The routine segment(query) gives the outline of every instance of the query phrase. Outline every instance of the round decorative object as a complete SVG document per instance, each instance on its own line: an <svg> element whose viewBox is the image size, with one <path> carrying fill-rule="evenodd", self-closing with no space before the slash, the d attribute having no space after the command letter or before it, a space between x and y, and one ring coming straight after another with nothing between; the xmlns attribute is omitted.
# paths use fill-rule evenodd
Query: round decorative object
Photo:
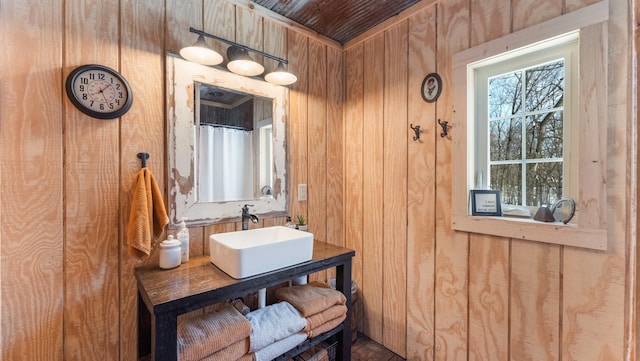
<svg viewBox="0 0 640 361"><path fill-rule="evenodd" d="M116 71L105 66L94 64L89 64L80 66L73 70L68 76L66 80L66 91L69 98L74 105L81 111L90 116L101 119L111 119L119 117L126 113L132 105L133 95L132 91L128 83L124 77Z"/></svg>
<svg viewBox="0 0 640 361"><path fill-rule="evenodd" d="M423 98L426 102L435 102L439 97L441 93L442 89L442 81L440 77L437 73L429 73L424 79L422 83L421 89L421 93Z"/></svg>
<svg viewBox="0 0 640 361"><path fill-rule="evenodd" d="M566 224L570 221L573 216L575 212L575 200L568 198L566 199L562 199L557 202L552 208L552 214L556 221L562 222Z"/></svg>

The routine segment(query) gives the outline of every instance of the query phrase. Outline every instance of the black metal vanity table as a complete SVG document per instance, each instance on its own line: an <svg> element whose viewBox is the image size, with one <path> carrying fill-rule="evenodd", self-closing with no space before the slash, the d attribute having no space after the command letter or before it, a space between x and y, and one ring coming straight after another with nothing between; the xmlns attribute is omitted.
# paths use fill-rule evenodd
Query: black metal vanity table
<svg viewBox="0 0 640 361"><path fill-rule="evenodd" d="M286 360L335 335L338 342L336 353L336 361L350 361L351 355L351 263L356 251L321 242L315 241L312 260L308 262L239 280L232 278L212 264L208 255L192 258L189 262L171 270L162 270L156 265L137 268L135 272L138 286L139 302L139 345L141 357L146 353L144 345L150 345L151 360L177 360L177 319L179 315L249 294L263 288L271 287L292 279L330 268L336 268L336 289L342 292L347 299L348 312L345 321L335 329L311 339L307 339L304 343L280 356L275 360ZM144 319L150 320L150 326Z"/></svg>

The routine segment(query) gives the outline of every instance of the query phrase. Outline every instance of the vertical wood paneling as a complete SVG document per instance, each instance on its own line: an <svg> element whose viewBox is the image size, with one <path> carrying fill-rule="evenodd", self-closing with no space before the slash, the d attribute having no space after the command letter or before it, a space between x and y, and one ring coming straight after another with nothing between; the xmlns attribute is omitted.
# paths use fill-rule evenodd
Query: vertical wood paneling
<svg viewBox="0 0 640 361"><path fill-rule="evenodd" d="M179 54L179 50L183 47L193 44L196 40L197 36L189 32L189 27L202 28L202 1L196 0L187 0L183 1L171 0L166 0L166 24L165 47L167 52L175 54Z"/></svg>
<svg viewBox="0 0 640 361"><path fill-rule="evenodd" d="M509 239L480 235L470 235L469 246L469 360L508 360L509 308Z"/></svg>
<svg viewBox="0 0 640 361"><path fill-rule="evenodd" d="M263 36L262 18L252 11L244 8L236 6L236 30L235 34L236 36L235 41L240 44L259 50L263 49ZM254 53L248 52L250 57L259 63L263 64L264 62L262 57Z"/></svg>
<svg viewBox="0 0 640 361"><path fill-rule="evenodd" d="M512 3L512 10L513 14L512 27L514 32L522 29L545 21L562 14L563 0L541 0L534 2L526 0L514 0Z"/></svg>
<svg viewBox="0 0 640 361"><path fill-rule="evenodd" d="M63 95L62 78L63 9L61 1L30 2L0 1L0 67L2 71L0 86L0 278L1 349L0 360L63 360L64 241L63 236ZM37 53L27 55L24 49L38 49Z"/></svg>
<svg viewBox="0 0 640 361"><path fill-rule="evenodd" d="M105 121L86 116L70 104L65 110L65 173L64 188L66 204L65 211L65 308L64 351L66 360L119 360L119 323L113 321L119 319L119 265L118 228L113 226L118 224L119 176L119 119ZM119 14L117 0L105 1L66 1L65 37L67 46L65 56L68 71L81 64L97 63L119 70L119 16L101 16L101 14Z"/></svg>
<svg viewBox="0 0 640 361"><path fill-rule="evenodd" d="M151 154L146 166L153 172L160 189L164 190L167 171L165 166L164 147L165 129L163 123L158 124L157 119L164 119L164 83L156 80L165 78L164 61L162 45L157 39L164 39L164 8L155 6L156 0L122 1L122 33L127 35L122 38L121 65L121 73L129 80L134 96L134 102L130 111L121 118L121 129L127 129L120 132L120 218L120 240L126 240L127 225L131 207L132 191L135 176L142 166L136 155L139 151ZM137 309L138 305L137 292L137 284L134 274L134 269L144 263L128 255L128 248L126 242L120 242L120 360L136 360L138 355L138 326ZM195 237L196 230L191 230L190 255L202 254L202 242ZM147 264L158 260L155 256L143 262Z"/></svg>
<svg viewBox="0 0 640 361"><path fill-rule="evenodd" d="M512 240L511 262L510 319L510 344L511 360L524 360L551 361L560 360L559 349L560 316L560 259L561 247L556 245L546 245L535 242Z"/></svg>
<svg viewBox="0 0 640 361"><path fill-rule="evenodd" d="M307 186L308 198L308 218L309 230L313 233L316 240L327 242L326 224L327 220L327 172L327 124L326 120L327 114L326 98L327 94L327 77L326 46L314 40L309 40L309 66L308 115L308 180ZM312 279L326 280L326 271L322 271L315 274Z"/></svg>
<svg viewBox="0 0 640 361"><path fill-rule="evenodd" d="M235 12L235 7L231 2L225 1L204 1L204 23L203 27L205 32L226 39L235 40L235 29L236 25ZM226 52L228 45L222 42L211 39L207 39L207 43L211 46L211 48L218 52L226 59ZM196 35L191 33L192 42L198 39ZM197 27L198 22L191 26Z"/></svg>
<svg viewBox="0 0 640 361"><path fill-rule="evenodd" d="M383 192L384 196L383 231L385 246L383 250L383 260L385 267L383 275L383 312L384 324L383 337L385 346L403 357L406 353L406 317L407 227L407 141L408 137L406 128L407 110L407 81L408 77L407 64L408 45L407 22L403 22L385 32L385 47L384 138L383 142L384 152L383 163L384 161Z"/></svg>
<svg viewBox="0 0 640 361"><path fill-rule="evenodd" d="M494 0L490 1L482 0L470 0L471 24L471 46L473 46L489 41L502 36L508 33L511 27L511 11L510 6L511 0Z"/></svg>
<svg viewBox="0 0 640 361"><path fill-rule="evenodd" d="M344 124L343 120L344 82L345 77L342 52L333 48L327 47L327 165L327 242L345 247L343 221L343 209L344 193L343 189L344 169ZM328 277L335 277L333 270L328 270Z"/></svg>
<svg viewBox="0 0 640 361"><path fill-rule="evenodd" d="M263 23L263 37L264 51L269 54L285 59L287 59L287 30L282 25L264 18ZM265 72L269 72L277 67L277 61L266 58L264 60Z"/></svg>
<svg viewBox="0 0 640 361"><path fill-rule="evenodd" d="M434 295L435 233L435 150L437 133L435 128L436 104L423 101L421 93L422 81L427 74L435 71L436 47L436 7L432 6L420 12L409 19L409 42L408 124L406 128L410 138L408 146L407 250L407 360L434 360ZM413 141L409 125L421 126L421 141Z"/></svg>
<svg viewBox="0 0 640 361"><path fill-rule="evenodd" d="M383 190L384 164L384 147L379 145L384 144L384 62L385 42L384 33L380 33L363 43L364 61L364 75L363 84L364 88L363 139L363 190L364 196L363 201L363 218L365 222L362 235L363 239L362 260L362 301L367 316L363 325L363 331L372 339L380 343L384 343L383 334L383 301L384 295L382 274L384 274L383 251L384 238L383 223L383 210L384 194Z"/></svg>
<svg viewBox="0 0 640 361"><path fill-rule="evenodd" d="M451 139L447 137L437 137L436 154L436 261L436 289L435 296L436 346L435 360L456 360L466 358L468 323L467 316L468 288L468 235L451 230L452 178L452 162ZM441 95L437 102L437 119L449 122L452 118L451 105L453 100L451 94L451 68L450 61L452 54L469 47L469 11L466 0L452 0L438 5L437 12L437 72L442 75L443 89Z"/></svg>
<svg viewBox="0 0 640 361"><path fill-rule="evenodd" d="M626 103L629 65L627 57L629 33L628 13L617 6L611 10L609 24L593 25L581 31L581 59L587 59L585 64L581 61L581 82L583 77L591 79L581 94L593 94L599 91L593 87L593 77L609 80L607 94L608 114L597 122L607 127L607 173L606 187L607 201L603 203L607 213L608 252L593 252L565 246L563 256L562 359L619 360L624 360L624 346L625 242L630 235L627 228L628 209L625 205L629 187L626 182L628 160L627 143L628 122L619 122L628 113L619 105ZM588 43L596 40L603 33L608 35L609 48L593 51L595 47ZM608 57L608 69L596 69L587 61L597 56ZM590 96L587 106L602 109L603 104L591 104L603 101L598 97ZM605 220L593 219L594 224ZM582 51L583 43L586 51Z"/></svg>
<svg viewBox="0 0 640 361"><path fill-rule="evenodd" d="M345 68L346 80L344 137L344 162L345 166L344 177L345 186L344 212L345 246L355 250L355 255L352 261L352 279L362 286L362 293L366 294L367 290L363 282L363 216L363 201L365 197L363 193L363 129L364 125L363 110L364 103L363 96L363 81L364 77L363 60L363 46L359 44L346 52ZM368 314L365 310L364 322L366 325Z"/></svg>
<svg viewBox="0 0 640 361"><path fill-rule="evenodd" d="M308 180L308 115L307 111L308 101L307 95L309 84L308 70L309 66L308 49L308 39L288 29L287 42L287 48L289 64L289 69L298 77L298 81L290 87L288 140L289 181L290 212L293 219L298 214L302 214L307 217L307 201L298 201L297 184L307 184Z"/></svg>

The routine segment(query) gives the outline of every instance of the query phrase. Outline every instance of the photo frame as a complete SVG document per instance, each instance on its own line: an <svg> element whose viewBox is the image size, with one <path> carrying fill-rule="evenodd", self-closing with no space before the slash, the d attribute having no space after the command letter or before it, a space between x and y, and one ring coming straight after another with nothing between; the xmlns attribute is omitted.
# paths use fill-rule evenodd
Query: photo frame
<svg viewBox="0 0 640 361"><path fill-rule="evenodd" d="M470 190L471 212L472 216L502 216L500 190Z"/></svg>
<svg viewBox="0 0 640 361"><path fill-rule="evenodd" d="M440 76L436 73L429 73L424 79L421 86L421 94L424 100L429 103L434 102L438 99L442 91L442 81Z"/></svg>

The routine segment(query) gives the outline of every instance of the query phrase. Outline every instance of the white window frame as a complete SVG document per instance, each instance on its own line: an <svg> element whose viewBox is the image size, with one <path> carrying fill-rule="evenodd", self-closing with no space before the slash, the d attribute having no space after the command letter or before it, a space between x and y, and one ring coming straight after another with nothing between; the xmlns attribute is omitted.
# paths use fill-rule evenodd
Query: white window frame
<svg viewBox="0 0 640 361"><path fill-rule="evenodd" d="M542 64L559 60L563 60L565 69L564 84L565 97L563 101L563 156L561 160L563 164L563 197L577 198L577 159L576 155L578 151L577 142L572 140L575 136L579 123L575 118L577 114L574 110L578 104L579 31L574 31L545 42L540 48L532 47L514 51L504 55L499 55L492 59L469 64L469 70L473 73L475 88L474 96L476 136L478 140L476 148L474 153L476 188L491 187L490 183L489 136L488 93L488 83L490 78L538 66ZM523 118L523 133L524 131L524 118L529 113L523 112L519 117ZM523 161L523 172L525 172L528 161ZM535 212L537 206L530 210ZM573 221L578 221L576 216Z"/></svg>
<svg viewBox="0 0 640 361"><path fill-rule="evenodd" d="M597 3L455 54L452 59L453 110L452 153L452 228L457 231L484 234L600 250L607 250L606 209L606 168L607 60L607 25L610 3L606 0ZM576 112L572 117L577 120L578 126L572 136L578 140L575 163L577 170L574 191L578 217L576 222L565 224L558 222L547 223L535 221L529 218L476 216L471 216L469 210L469 191L476 188L474 152L476 148L475 139L475 86L472 65L482 61L489 63L507 55L516 56L518 51L542 48L572 32L579 34L579 74Z"/></svg>

